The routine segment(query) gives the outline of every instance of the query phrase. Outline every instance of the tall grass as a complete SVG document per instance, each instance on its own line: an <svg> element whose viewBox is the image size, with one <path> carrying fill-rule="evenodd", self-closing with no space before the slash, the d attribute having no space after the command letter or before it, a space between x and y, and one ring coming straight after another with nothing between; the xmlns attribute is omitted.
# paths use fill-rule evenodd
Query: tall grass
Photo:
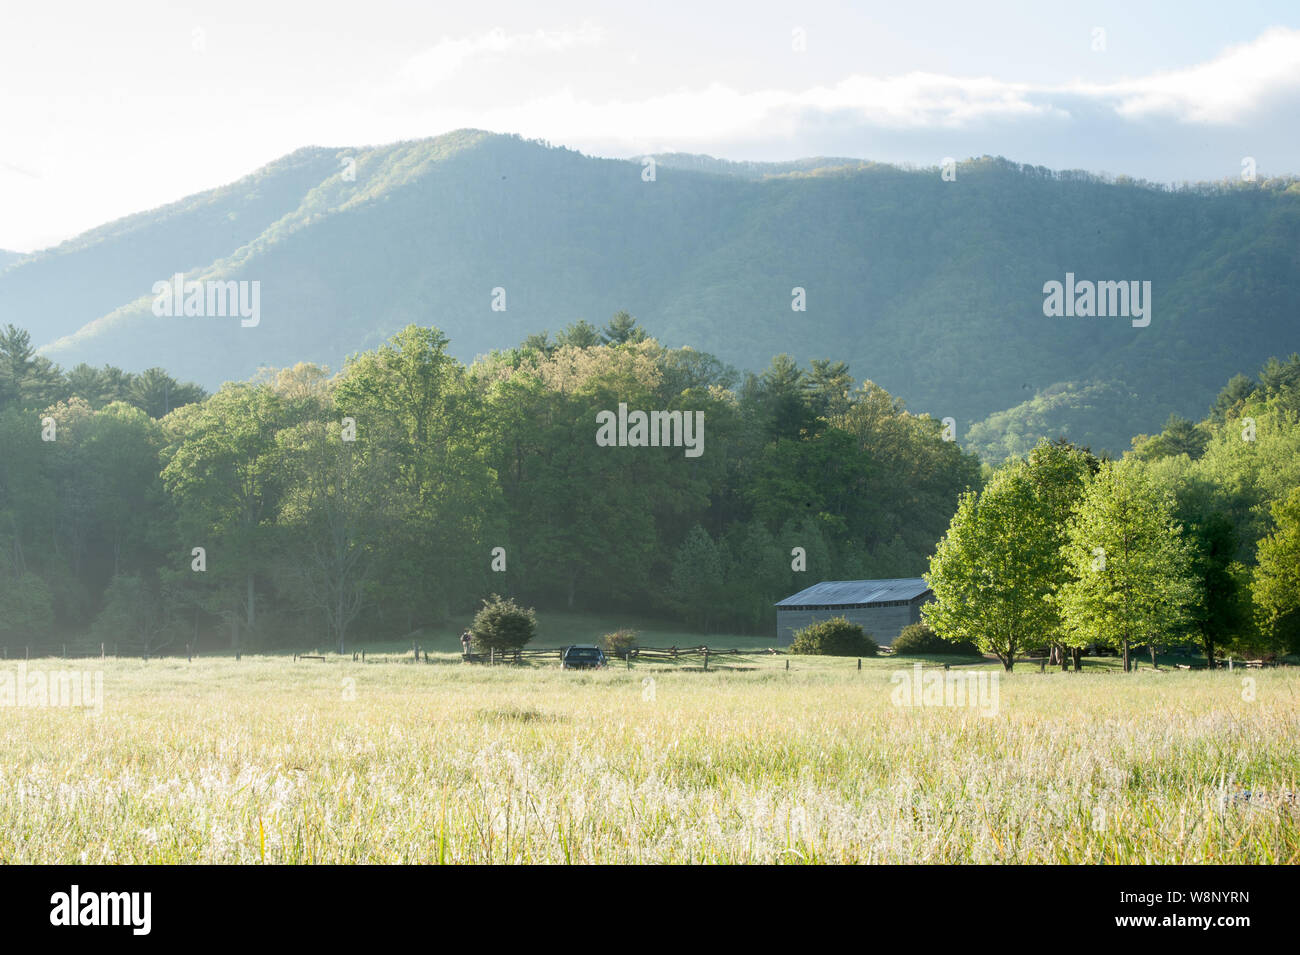
<svg viewBox="0 0 1300 955"><path fill-rule="evenodd" d="M105 701L100 715L60 708L0 708L0 862L110 862L333 863L359 862L1299 862L1300 675L1297 671L1086 673L1019 671L1001 679L999 713L892 705L889 673L898 663L795 659L790 672L772 661L712 672L656 667L584 672L442 663L314 661L248 657L186 661L86 661L104 670ZM1246 675L1256 680L1253 701L1242 690ZM30 662L65 669L64 660Z"/></svg>

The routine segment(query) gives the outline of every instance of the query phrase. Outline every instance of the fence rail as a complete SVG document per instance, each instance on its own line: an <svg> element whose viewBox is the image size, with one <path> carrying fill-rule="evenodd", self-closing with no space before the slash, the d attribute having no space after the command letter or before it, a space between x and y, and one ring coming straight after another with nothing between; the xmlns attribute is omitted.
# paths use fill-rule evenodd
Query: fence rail
<svg viewBox="0 0 1300 955"><path fill-rule="evenodd" d="M192 644L172 645L147 650L138 644L104 644L97 647L78 645L49 645L0 646L0 662L29 660L34 658L75 660L185 658L191 661L201 654ZM633 647L624 655L608 653L610 662L662 662L702 660L706 667L711 659L753 656L786 656L788 651L776 648L749 650L710 647L702 644L688 647ZM461 658L464 662L492 664L522 664L529 661L551 659L560 661L565 647L527 648L485 653L462 653ZM436 662L423 647L416 644L409 651L372 653L363 648L351 651L352 662ZM1214 670L1267 668L1287 665L1273 655L1254 659L1233 658L1216 660ZM293 662L308 661L328 662L329 656L318 652L292 652ZM1191 663L1165 664L1174 670L1193 670L1208 669L1204 660ZM208 650L211 656L225 656L233 653L236 660L242 659L242 650ZM1023 662L1046 664L1047 658L1024 658Z"/></svg>
<svg viewBox="0 0 1300 955"><path fill-rule="evenodd" d="M670 647L666 648L646 647L634 647L630 649L629 653L634 659L642 656L653 657L667 657L673 659L678 659L682 657L706 655L710 656L783 655L785 651L773 648L757 650L743 650L732 648L722 649L709 647L705 644L691 647Z"/></svg>
<svg viewBox="0 0 1300 955"><path fill-rule="evenodd" d="M147 646L138 641L91 644L83 642L78 643L11 645L0 645L0 661L18 661L36 658L50 658L71 660L157 658L177 658L184 656L192 660L199 650L190 643L179 644L171 642L158 646ZM237 658L241 655L238 649L235 653Z"/></svg>

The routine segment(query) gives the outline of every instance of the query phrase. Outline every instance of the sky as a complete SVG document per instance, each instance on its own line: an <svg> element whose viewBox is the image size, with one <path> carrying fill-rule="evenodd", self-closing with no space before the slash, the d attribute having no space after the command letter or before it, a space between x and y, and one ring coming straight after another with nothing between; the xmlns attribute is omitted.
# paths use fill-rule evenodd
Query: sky
<svg viewBox="0 0 1300 955"><path fill-rule="evenodd" d="M238 1L211 3L7 0L0 37L0 249L26 252L48 247L99 224L224 184L302 146L360 146L430 136L465 127L520 134L595 155L628 158L672 150L756 161L839 155L921 166L990 153L1021 162L1168 182L1239 178L1249 156L1259 176L1300 174L1300 3L1290 2L887 2L552 2Z"/></svg>

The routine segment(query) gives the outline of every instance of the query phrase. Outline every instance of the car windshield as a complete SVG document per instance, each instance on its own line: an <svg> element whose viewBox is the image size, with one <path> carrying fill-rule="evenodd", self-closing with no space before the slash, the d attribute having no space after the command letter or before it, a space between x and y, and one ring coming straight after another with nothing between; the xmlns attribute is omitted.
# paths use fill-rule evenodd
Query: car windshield
<svg viewBox="0 0 1300 955"><path fill-rule="evenodd" d="M599 659L599 650L574 648L569 651L569 657L579 659Z"/></svg>

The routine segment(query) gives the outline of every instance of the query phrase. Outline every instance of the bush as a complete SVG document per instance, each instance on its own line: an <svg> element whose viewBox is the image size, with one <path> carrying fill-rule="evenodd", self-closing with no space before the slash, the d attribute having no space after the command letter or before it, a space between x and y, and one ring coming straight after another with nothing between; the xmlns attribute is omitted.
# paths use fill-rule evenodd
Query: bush
<svg viewBox="0 0 1300 955"><path fill-rule="evenodd" d="M603 636L603 646L606 652L620 659L626 659L628 652L636 646L637 631L623 628Z"/></svg>
<svg viewBox="0 0 1300 955"><path fill-rule="evenodd" d="M890 646L894 654L913 655L980 655L979 648L969 641L963 641L955 643L945 640L923 622L906 626Z"/></svg>
<svg viewBox="0 0 1300 955"><path fill-rule="evenodd" d="M811 655L852 656L860 657L878 655L878 647L860 625L854 624L842 616L812 624L796 632L789 650L791 654Z"/></svg>
<svg viewBox="0 0 1300 955"><path fill-rule="evenodd" d="M483 601L484 606L476 613L471 630L475 649L483 653L494 649L500 651L519 649L529 642L536 633L536 615L533 609L523 609L511 599L494 594Z"/></svg>

